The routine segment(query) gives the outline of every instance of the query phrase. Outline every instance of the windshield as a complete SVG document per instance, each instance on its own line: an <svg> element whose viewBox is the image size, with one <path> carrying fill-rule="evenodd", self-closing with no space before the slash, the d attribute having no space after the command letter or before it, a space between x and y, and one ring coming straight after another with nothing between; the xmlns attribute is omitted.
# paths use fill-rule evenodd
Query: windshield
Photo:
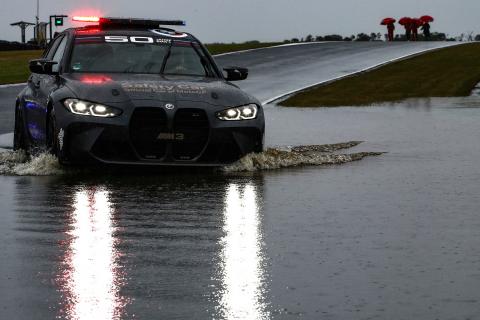
<svg viewBox="0 0 480 320"><path fill-rule="evenodd" d="M214 76L213 68L203 53L198 43L187 41L177 41L163 38L143 37L111 36L76 37L70 63L71 72L94 73L132 73L151 74L184 75L210 77Z"/></svg>

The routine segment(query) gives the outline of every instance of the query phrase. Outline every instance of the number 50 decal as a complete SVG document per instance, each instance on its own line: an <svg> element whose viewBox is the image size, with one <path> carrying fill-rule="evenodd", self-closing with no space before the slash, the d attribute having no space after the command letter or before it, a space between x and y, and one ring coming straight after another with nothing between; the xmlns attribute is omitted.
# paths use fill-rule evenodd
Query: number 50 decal
<svg viewBox="0 0 480 320"><path fill-rule="evenodd" d="M135 43L154 43L154 39L152 37L136 36L129 36L131 37L125 36L105 36L105 41L107 42L122 43L126 43L130 42Z"/></svg>

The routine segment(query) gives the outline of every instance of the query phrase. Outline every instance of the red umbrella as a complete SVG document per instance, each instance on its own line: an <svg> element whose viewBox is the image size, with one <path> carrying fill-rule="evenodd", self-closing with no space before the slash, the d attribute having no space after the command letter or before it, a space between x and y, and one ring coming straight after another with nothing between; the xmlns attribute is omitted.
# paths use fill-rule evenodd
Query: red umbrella
<svg viewBox="0 0 480 320"><path fill-rule="evenodd" d="M395 23L397 21L393 18L388 17L390 18L385 18L381 21L381 25L386 25Z"/></svg>
<svg viewBox="0 0 480 320"><path fill-rule="evenodd" d="M403 26L410 24L412 21L413 20L409 17L404 17L400 19L399 22L400 25L405 25Z"/></svg>
<svg viewBox="0 0 480 320"><path fill-rule="evenodd" d="M423 15L425 16L420 17L420 20L424 22L425 23L433 22L434 20L434 18L433 17L428 15Z"/></svg>
<svg viewBox="0 0 480 320"><path fill-rule="evenodd" d="M416 18L414 19L412 19L412 23L413 21L416 25L418 27L422 26L425 22L423 20Z"/></svg>

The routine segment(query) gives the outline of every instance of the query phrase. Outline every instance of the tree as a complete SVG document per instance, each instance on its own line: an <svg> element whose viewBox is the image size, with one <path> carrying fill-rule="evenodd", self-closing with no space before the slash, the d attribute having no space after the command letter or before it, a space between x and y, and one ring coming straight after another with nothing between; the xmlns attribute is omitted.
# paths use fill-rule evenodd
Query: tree
<svg viewBox="0 0 480 320"><path fill-rule="evenodd" d="M306 39L305 37L305 42L312 42L313 41L313 37L310 33L309 35L307 35Z"/></svg>
<svg viewBox="0 0 480 320"><path fill-rule="evenodd" d="M324 37L320 36L316 36L315 39L315 41L319 42L320 41L324 41Z"/></svg>
<svg viewBox="0 0 480 320"><path fill-rule="evenodd" d="M446 41L447 39L447 35L444 33L435 32L431 34L430 39L432 41Z"/></svg>
<svg viewBox="0 0 480 320"><path fill-rule="evenodd" d="M473 31L470 31L467 35L467 41L473 41L474 37L473 39Z"/></svg>
<svg viewBox="0 0 480 320"><path fill-rule="evenodd" d="M356 41L369 41L371 40L370 36L364 33L360 33L358 34L357 34L355 42Z"/></svg>
<svg viewBox="0 0 480 320"><path fill-rule="evenodd" d="M333 34L331 35L326 35L324 38L325 41L343 41L343 37L340 35Z"/></svg>
<svg viewBox="0 0 480 320"><path fill-rule="evenodd" d="M476 41L480 41L480 34L479 34L475 36L474 40Z"/></svg>

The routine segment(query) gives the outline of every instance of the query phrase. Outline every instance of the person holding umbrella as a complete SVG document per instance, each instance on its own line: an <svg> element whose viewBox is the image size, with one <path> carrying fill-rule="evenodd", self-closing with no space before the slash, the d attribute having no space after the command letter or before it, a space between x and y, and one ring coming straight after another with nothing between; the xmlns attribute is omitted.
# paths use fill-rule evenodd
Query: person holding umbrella
<svg viewBox="0 0 480 320"><path fill-rule="evenodd" d="M434 21L434 18L430 16L426 15L424 17L423 15L420 19L423 23L422 27L421 28L425 37L425 39L429 39L431 35L430 30L430 25L429 23Z"/></svg>
<svg viewBox="0 0 480 320"><path fill-rule="evenodd" d="M394 37L394 32L395 28L394 23L397 21L393 18L386 18L381 21L381 25L385 25L387 26L388 36L388 41L393 41Z"/></svg>
<svg viewBox="0 0 480 320"><path fill-rule="evenodd" d="M417 41L418 39L418 28L423 25L423 24L422 20L414 18L415 19L411 19L412 22L411 23L412 41Z"/></svg>
<svg viewBox="0 0 480 320"><path fill-rule="evenodd" d="M399 20L399 24L404 26L405 30L405 36L407 41L411 40L411 21L412 19L408 17L404 17Z"/></svg>

